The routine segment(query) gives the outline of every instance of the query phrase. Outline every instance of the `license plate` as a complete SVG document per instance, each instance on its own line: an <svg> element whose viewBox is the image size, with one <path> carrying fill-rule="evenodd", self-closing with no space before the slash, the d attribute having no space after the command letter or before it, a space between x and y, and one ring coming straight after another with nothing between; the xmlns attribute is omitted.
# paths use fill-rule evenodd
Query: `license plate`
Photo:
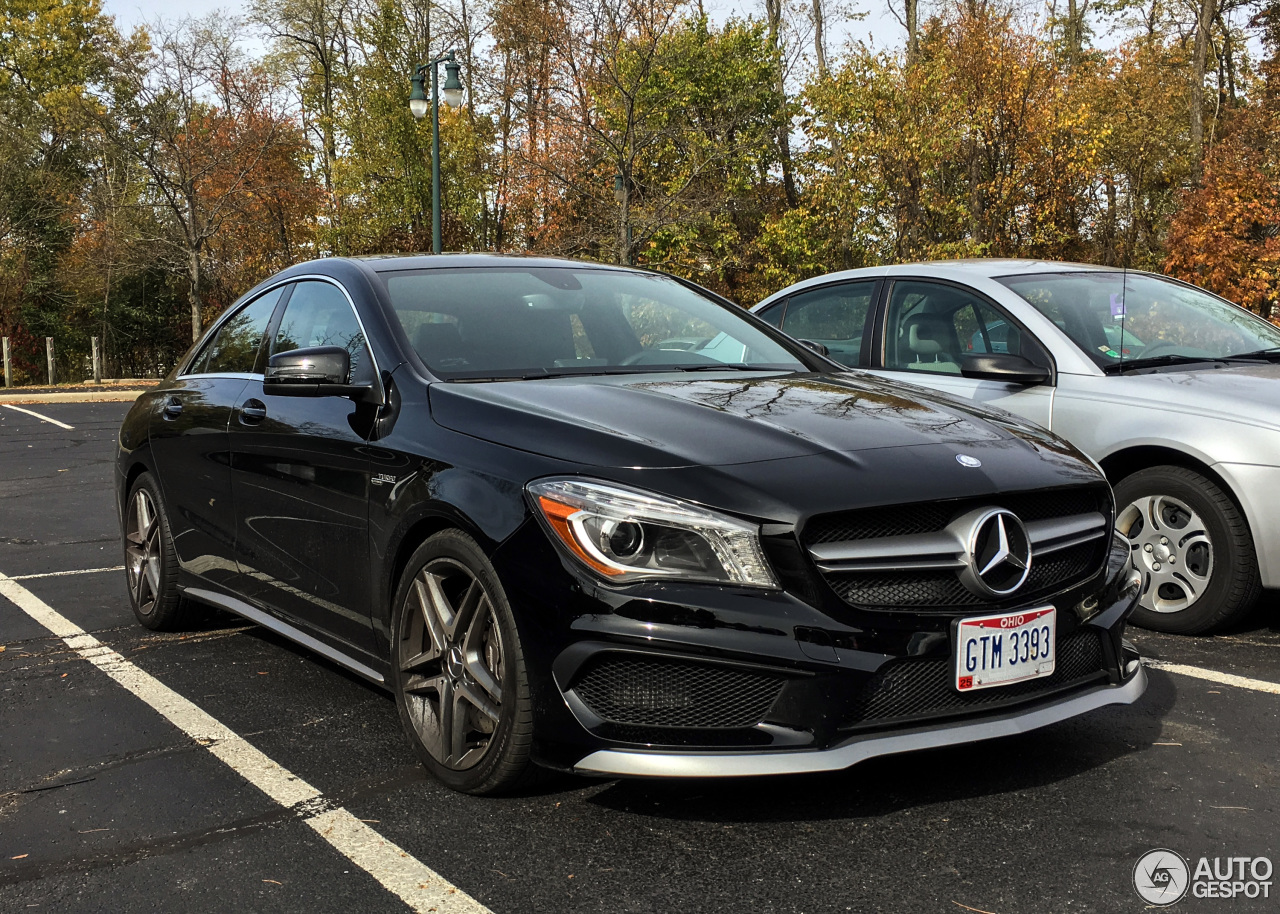
<svg viewBox="0 0 1280 914"><path fill-rule="evenodd" d="M1055 670L1056 650L1056 611L1052 606L1031 610L962 619L958 623L956 637L956 688L962 692L1008 685L1027 680L1051 675Z"/></svg>

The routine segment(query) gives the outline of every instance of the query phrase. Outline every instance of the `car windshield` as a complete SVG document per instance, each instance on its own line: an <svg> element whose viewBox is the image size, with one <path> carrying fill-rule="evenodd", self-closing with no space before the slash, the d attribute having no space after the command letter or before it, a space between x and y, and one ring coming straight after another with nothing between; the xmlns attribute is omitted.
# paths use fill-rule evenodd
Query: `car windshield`
<svg viewBox="0 0 1280 914"><path fill-rule="evenodd" d="M1280 352L1280 328L1222 299L1196 288L1147 274L1100 271L1058 272L1003 277L998 280L1050 319L1098 365L1111 372L1132 365L1218 360Z"/></svg>
<svg viewBox="0 0 1280 914"><path fill-rule="evenodd" d="M799 371L807 368L789 349L737 314L668 277L619 270L560 267L493 267L489 268L435 268L381 273L391 304L409 340L432 373L444 379L531 378L583 374L749 369Z"/></svg>

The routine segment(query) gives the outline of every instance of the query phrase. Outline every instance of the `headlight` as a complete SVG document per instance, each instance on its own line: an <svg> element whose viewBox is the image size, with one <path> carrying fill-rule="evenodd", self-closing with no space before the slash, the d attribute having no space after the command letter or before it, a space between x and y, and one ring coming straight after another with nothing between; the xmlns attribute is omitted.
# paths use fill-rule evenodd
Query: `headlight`
<svg viewBox="0 0 1280 914"><path fill-rule="evenodd" d="M757 526L675 499L609 483L564 479L544 479L528 484L528 491L550 530L574 558L608 580L620 583L663 578L776 588L777 582L761 549Z"/></svg>

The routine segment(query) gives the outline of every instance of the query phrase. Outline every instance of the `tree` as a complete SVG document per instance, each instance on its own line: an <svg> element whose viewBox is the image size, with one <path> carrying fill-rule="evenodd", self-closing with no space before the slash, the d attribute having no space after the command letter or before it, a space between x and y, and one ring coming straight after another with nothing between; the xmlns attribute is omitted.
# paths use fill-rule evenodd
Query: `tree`
<svg viewBox="0 0 1280 914"><path fill-rule="evenodd" d="M117 66L122 78L107 126L120 148L147 174L147 200L157 210L163 230L155 240L169 255L175 269L184 271L192 340L200 338L204 324L206 265L211 243L245 210L252 187L263 180L262 172L300 146L297 128L276 102L266 72L242 65L236 52L234 34L225 22L213 19L186 22L158 36L156 51L146 56L119 59Z"/></svg>
<svg viewBox="0 0 1280 914"><path fill-rule="evenodd" d="M1174 275L1206 287L1274 321L1280 318L1280 23L1279 6L1272 1L1257 16L1267 54L1260 68L1264 81L1256 98L1237 114L1227 135L1206 155L1201 182L1184 195L1170 225L1166 269Z"/></svg>
<svg viewBox="0 0 1280 914"><path fill-rule="evenodd" d="M75 238L78 217L72 204L80 192L92 154L91 126L97 96L110 80L110 53L121 43L109 18L103 15L97 0L74 4L65 0L4 0L0 5L0 160L5 165L0 170L0 332L15 339L19 366L34 369L34 359L27 363L27 342L42 336L63 337L64 326L59 316L68 301L57 281L57 265Z"/></svg>

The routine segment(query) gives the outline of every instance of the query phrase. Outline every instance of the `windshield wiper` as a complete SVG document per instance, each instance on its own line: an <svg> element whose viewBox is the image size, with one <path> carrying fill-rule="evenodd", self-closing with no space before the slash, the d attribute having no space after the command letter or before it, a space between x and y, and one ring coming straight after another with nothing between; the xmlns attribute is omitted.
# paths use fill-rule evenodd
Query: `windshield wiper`
<svg viewBox="0 0 1280 914"><path fill-rule="evenodd" d="M1271 347L1250 352L1234 354L1225 356L1219 358L1223 361L1255 361L1280 362L1280 347Z"/></svg>
<svg viewBox="0 0 1280 914"><path fill-rule="evenodd" d="M1119 374L1127 371L1171 365L1177 365L1221 361L1221 359L1212 357L1170 354L1159 356L1126 360L1102 367L1106 374Z"/></svg>
<svg viewBox="0 0 1280 914"><path fill-rule="evenodd" d="M795 369L785 367L752 365L743 363L717 363L719 364L676 365L661 369L665 370L686 372L709 371L790 371Z"/></svg>

